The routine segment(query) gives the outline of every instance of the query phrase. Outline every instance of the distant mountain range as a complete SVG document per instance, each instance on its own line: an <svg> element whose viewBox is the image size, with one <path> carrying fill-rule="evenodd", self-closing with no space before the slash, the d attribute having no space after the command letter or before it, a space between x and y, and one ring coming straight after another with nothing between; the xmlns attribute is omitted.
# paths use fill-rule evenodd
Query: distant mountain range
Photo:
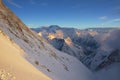
<svg viewBox="0 0 120 80"><path fill-rule="evenodd" d="M82 30L74 28L63 28L59 26L55 25L52 25L48 27L34 28L31 29L35 31L39 34L37 35L40 35L41 36L49 42L47 43L49 43L54 47L59 50L75 57L83 63L89 68L93 70L97 70L101 69L107 65L109 61L110 60L108 60L111 54L113 54L113 52L117 50L119 52L118 48L110 50L108 49L105 50L101 48L105 47L104 46L104 42L106 42L109 37L113 37L109 35L111 34L110 33L115 31L120 29L118 28L90 28ZM96 58L99 59L97 58L100 57L102 58L99 58L100 60L97 61ZM116 57L118 56L117 54ZM117 36L116 34L115 36ZM107 62L106 60L107 58Z"/></svg>

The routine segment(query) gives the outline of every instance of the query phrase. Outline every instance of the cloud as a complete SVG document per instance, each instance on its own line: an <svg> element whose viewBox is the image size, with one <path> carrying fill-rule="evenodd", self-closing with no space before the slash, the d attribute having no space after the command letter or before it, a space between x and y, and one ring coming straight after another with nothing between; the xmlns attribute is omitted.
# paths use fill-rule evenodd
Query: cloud
<svg viewBox="0 0 120 80"><path fill-rule="evenodd" d="M111 32L109 38L108 36L108 40L107 38L105 42L108 47L112 49L120 49L120 41L119 43L120 39L120 29L117 29Z"/></svg>
<svg viewBox="0 0 120 80"><path fill-rule="evenodd" d="M116 18L118 19L109 20L111 21L105 22L108 24L116 22L120 22L120 18Z"/></svg>
<svg viewBox="0 0 120 80"><path fill-rule="evenodd" d="M22 6L17 4L18 3L13 2L13 0L7 0L7 2L14 6L18 8L22 8Z"/></svg>
<svg viewBox="0 0 120 80"><path fill-rule="evenodd" d="M102 16L98 18L104 20L108 18L107 16Z"/></svg>
<svg viewBox="0 0 120 80"><path fill-rule="evenodd" d="M112 22L120 22L120 21L119 17L118 19L113 19Z"/></svg>
<svg viewBox="0 0 120 80"><path fill-rule="evenodd" d="M113 30L109 30L109 32L101 34L98 34L95 38L101 45L101 49L103 50L107 50L108 51L109 50L120 49L120 41L119 43L120 39L120 28L114 28Z"/></svg>
<svg viewBox="0 0 120 80"><path fill-rule="evenodd" d="M110 20L104 23L102 23L102 25L106 25L116 22L120 22L120 18L118 18L116 19Z"/></svg>

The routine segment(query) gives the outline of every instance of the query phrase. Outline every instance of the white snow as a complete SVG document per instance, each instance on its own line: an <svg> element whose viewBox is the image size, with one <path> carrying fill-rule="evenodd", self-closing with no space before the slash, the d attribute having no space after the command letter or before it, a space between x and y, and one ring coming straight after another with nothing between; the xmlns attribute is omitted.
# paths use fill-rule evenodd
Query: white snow
<svg viewBox="0 0 120 80"><path fill-rule="evenodd" d="M24 53L25 55L24 51L23 51L14 43L6 36L1 31L0 34L0 50L1 48L0 53L0 80L34 80L32 79L39 80L52 80L39 71L27 61L23 58Z"/></svg>
<svg viewBox="0 0 120 80"><path fill-rule="evenodd" d="M7 8L2 8L4 9L5 9L5 15L3 14L1 15L7 17L5 18L1 18L0 21L0 29L2 33L2 31L6 34L0 34L0 50L1 48L0 55L0 75L1 73L0 78L8 78L10 77L6 75L9 74L12 76L12 80L16 79L17 80L51 80L49 79L56 80L118 80L120 79L119 75L118 75L120 71L119 70L120 64L116 63L115 65L109 67L98 72L94 72L94 73L84 66L80 61L73 57L69 55L59 51L54 48L45 40L41 37L37 35L38 34L32 31L23 24L14 14L10 12ZM5 75L5 77L2 77L2 75ZM0 0L0 4L1 4L1 0ZM4 79L2 80L6 80L8 79ZM74 37L73 34L72 37Z"/></svg>

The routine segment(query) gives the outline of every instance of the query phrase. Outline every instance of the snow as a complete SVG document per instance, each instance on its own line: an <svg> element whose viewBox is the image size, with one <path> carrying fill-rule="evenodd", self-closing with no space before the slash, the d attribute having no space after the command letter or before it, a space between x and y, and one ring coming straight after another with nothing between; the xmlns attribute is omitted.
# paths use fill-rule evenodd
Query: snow
<svg viewBox="0 0 120 80"><path fill-rule="evenodd" d="M16 43L11 42L9 38L2 33L0 33L0 50L1 48L0 53L0 80L33 80L33 79L37 80L41 79L42 80L52 80L39 71L27 61L23 58L24 53L25 55L24 51L19 48L20 47L15 44Z"/></svg>
<svg viewBox="0 0 120 80"><path fill-rule="evenodd" d="M3 9L4 12L1 12L0 16L4 16L5 18L2 17L0 20L0 46L1 51L0 52L0 78L4 80L11 77L12 75L11 80L41 80L68 80L118 80L120 79L119 75L120 71L119 70L120 64L118 63L113 63L110 65L99 71L95 72L90 71L88 68L77 59L74 57L59 51L54 48L49 44L47 40L43 39L44 36L38 36L36 32L32 31L28 28L12 13L6 8L0 7L0 8L4 8ZM72 28L68 29L64 28L63 31L66 33L62 33L60 30L61 28L57 26L53 26L55 27L51 27L50 32L53 32L57 30L59 35L59 39L61 36L63 39L63 35L65 35L64 38L67 38L67 36L72 37L69 39L72 39L76 37L74 36L79 36L84 37L85 34L86 36L85 38L86 42L92 41L94 42L89 34L83 31L82 36L80 32L80 34L76 34L76 32L77 30ZM104 52L101 46L99 49L99 53L98 51L94 58L92 58L93 64L92 68L96 68L104 59L101 59L101 57L105 52L108 57L109 52L110 54L109 50L107 51L106 52L107 48L103 49L105 50ZM71 50L75 52L79 51L79 50L74 47L77 45L71 45L70 43L70 48L74 50ZM96 33L89 33L93 36L95 36L99 34L95 32ZM103 41L105 41L111 37L107 36ZM79 48L82 49L80 46ZM47 34L48 35L46 32L45 35ZM82 52L83 52L82 50L80 51ZM75 32L74 34L72 33ZM64 34L67 33L66 35ZM4 31L4 35L3 33ZM97 63L96 61L97 59Z"/></svg>

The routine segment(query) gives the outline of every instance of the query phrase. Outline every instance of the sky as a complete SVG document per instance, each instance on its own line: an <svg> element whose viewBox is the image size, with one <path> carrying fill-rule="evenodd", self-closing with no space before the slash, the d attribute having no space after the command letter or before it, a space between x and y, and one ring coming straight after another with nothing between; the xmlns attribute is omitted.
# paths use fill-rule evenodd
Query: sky
<svg viewBox="0 0 120 80"><path fill-rule="evenodd" d="M62 27L73 27L83 29L83 28L102 27L120 27L120 0L3 0L4 4L8 6L28 27L38 27L43 26L58 25Z"/></svg>

